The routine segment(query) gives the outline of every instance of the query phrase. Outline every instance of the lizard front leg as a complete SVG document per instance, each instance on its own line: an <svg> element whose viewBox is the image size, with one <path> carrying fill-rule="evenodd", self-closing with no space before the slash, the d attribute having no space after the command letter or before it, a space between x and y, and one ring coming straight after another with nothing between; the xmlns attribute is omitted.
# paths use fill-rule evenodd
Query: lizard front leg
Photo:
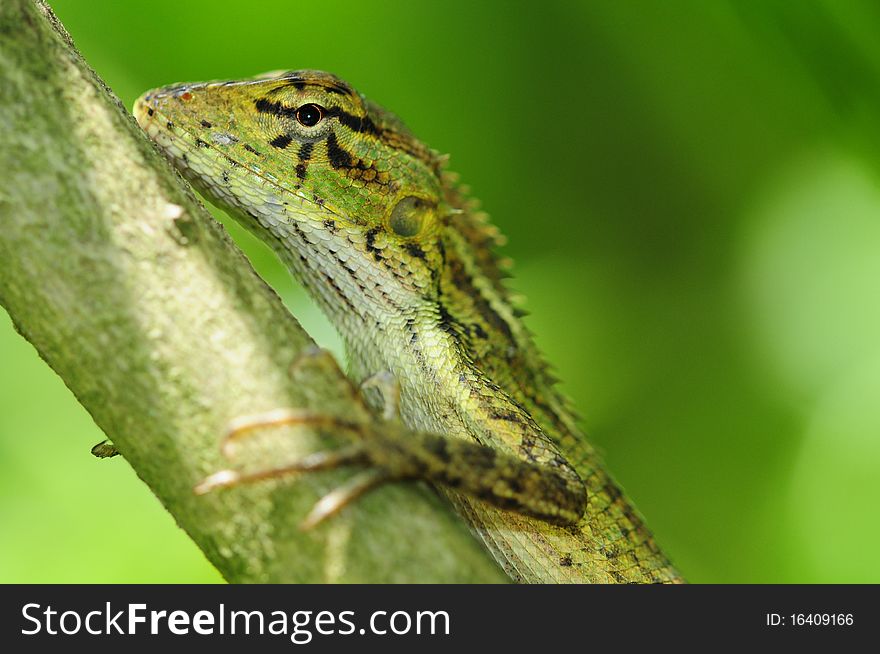
<svg viewBox="0 0 880 654"><path fill-rule="evenodd" d="M244 473L229 469L214 473L195 487L197 493L306 472L312 472L345 466L357 466L366 468L347 483L321 499L303 523L303 528L309 528L340 511L344 506L371 489L390 481L422 479L476 497L493 505L557 524L574 524L580 519L586 504L586 494L582 481L568 470L528 462L486 446L429 433L407 431L402 425L392 422L353 423L330 416L295 410L279 410L235 421L222 445L223 454L231 459L236 445L246 436L260 429L289 425L307 426L329 434L344 433L352 437L351 443L336 450L320 451L286 465Z"/></svg>

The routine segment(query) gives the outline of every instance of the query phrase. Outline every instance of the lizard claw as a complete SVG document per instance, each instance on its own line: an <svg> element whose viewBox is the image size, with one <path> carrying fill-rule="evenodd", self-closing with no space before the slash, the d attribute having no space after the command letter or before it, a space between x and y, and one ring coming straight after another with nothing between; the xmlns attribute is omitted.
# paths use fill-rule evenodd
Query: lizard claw
<svg viewBox="0 0 880 654"><path fill-rule="evenodd" d="M290 409L283 408L256 415L244 416L234 419L230 424L221 444L221 452L225 458L230 459L234 457L236 444L259 429L288 425L334 428L350 431L360 431L361 427L355 423L343 420L327 415L304 410Z"/></svg>
<svg viewBox="0 0 880 654"><path fill-rule="evenodd" d="M277 467L261 469L251 472L239 472L228 468L214 473L203 480L194 487L194 492L199 495L221 488L227 488L258 481L286 476L297 473L317 471L331 469L347 465L363 465L368 463L366 449L361 443L355 443L337 450L315 452L289 464Z"/></svg>
<svg viewBox="0 0 880 654"><path fill-rule="evenodd" d="M212 474L200 482L193 488L193 492L197 495L203 495L216 489L227 488L240 483L241 477L240 473L229 469L225 469Z"/></svg>
<svg viewBox="0 0 880 654"><path fill-rule="evenodd" d="M329 518L335 515L343 508L370 490L390 480L389 475L380 469L371 469L360 473L341 486L335 489L320 499L299 526L302 531L308 531Z"/></svg>
<svg viewBox="0 0 880 654"><path fill-rule="evenodd" d="M334 451L319 451L287 465L245 473L229 469L221 470L210 475L195 486L193 490L195 494L202 495L215 490L234 487L242 484L286 476L298 473L325 470L347 465L368 465L367 449L359 442ZM320 499L300 525L300 530L307 531L333 516L346 506L370 490L388 481L391 477L387 472L381 469L369 469L353 477L343 485L333 490Z"/></svg>

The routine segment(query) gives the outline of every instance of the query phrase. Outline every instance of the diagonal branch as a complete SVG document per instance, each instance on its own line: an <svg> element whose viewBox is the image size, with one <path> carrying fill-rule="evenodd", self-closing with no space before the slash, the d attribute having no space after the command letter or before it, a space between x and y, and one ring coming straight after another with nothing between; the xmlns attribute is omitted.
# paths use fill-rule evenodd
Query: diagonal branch
<svg viewBox="0 0 880 654"><path fill-rule="evenodd" d="M116 98L81 59L66 32L48 7L32 0L7 0L0 7L0 170L0 300L20 332L61 377L138 474L228 580L238 582L433 582L502 581L504 576L458 518L425 486L401 484L380 488L313 532L300 532L297 525L318 498L346 479L350 470L315 474L290 483L271 482L198 497L191 491L197 480L226 465L218 446L225 426L235 417L287 405L362 420L365 409L352 399L352 386L335 365L292 366L313 343L230 240L148 142ZM272 436L271 451L293 457L326 446L315 434L301 430Z"/></svg>

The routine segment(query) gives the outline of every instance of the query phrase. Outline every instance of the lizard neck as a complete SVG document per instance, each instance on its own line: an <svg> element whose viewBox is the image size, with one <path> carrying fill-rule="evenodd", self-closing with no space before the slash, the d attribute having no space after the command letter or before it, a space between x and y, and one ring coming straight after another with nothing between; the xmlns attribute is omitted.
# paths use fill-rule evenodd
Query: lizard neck
<svg viewBox="0 0 880 654"><path fill-rule="evenodd" d="M440 242L442 262L436 294L416 306L378 316L376 327L368 330L352 321L337 322L347 347L352 375L361 379L388 369L399 381L401 388L401 417L412 428L455 435L540 460L555 456L555 451L534 442L549 443L576 437L574 422L534 346L501 281L502 276L485 240L490 237L481 216L465 212L456 218L456 229L444 230ZM532 441L530 452L523 452L522 441Z"/></svg>

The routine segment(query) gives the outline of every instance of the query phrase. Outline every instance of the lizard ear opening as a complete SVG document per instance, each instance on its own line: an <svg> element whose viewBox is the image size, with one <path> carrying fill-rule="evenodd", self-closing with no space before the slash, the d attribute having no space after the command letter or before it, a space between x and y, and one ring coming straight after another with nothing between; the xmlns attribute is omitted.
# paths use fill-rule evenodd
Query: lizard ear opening
<svg viewBox="0 0 880 654"><path fill-rule="evenodd" d="M436 205L422 198L411 196L407 196L398 201L391 213L389 220L389 225L392 231L399 236L406 237L416 236L423 228Z"/></svg>

